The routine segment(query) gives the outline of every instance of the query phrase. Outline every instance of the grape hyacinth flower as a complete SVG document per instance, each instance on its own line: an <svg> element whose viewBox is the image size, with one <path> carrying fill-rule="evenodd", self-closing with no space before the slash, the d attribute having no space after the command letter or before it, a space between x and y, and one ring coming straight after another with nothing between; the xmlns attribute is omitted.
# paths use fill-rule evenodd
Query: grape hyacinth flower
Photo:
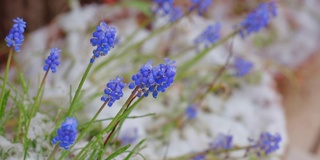
<svg viewBox="0 0 320 160"><path fill-rule="evenodd" d="M110 26L108 26L106 22L101 22L99 26L96 27L96 31L93 33L93 37L90 40L92 46L96 46L96 50L95 48L93 51L94 58L91 58L90 63L93 63L96 57L97 59L99 56L103 56L107 55L110 49L114 47L116 36L115 38L116 30L114 27Z"/></svg>
<svg viewBox="0 0 320 160"><path fill-rule="evenodd" d="M235 76L240 77L242 77L248 74L251 70L253 66L253 63L242 58L238 57L236 57L235 60L233 67L234 67L236 71Z"/></svg>
<svg viewBox="0 0 320 160"><path fill-rule="evenodd" d="M191 105L187 107L185 111L185 114L189 120L191 120L195 118L197 114L197 106L195 105Z"/></svg>
<svg viewBox="0 0 320 160"><path fill-rule="evenodd" d="M170 61L169 57L164 59L165 63L166 64L160 64L157 66L153 68L153 72L155 81L157 85L155 89L155 91L153 91L153 97L156 98L158 94L158 92L165 92L167 88L173 84L176 73L176 66L175 61Z"/></svg>
<svg viewBox="0 0 320 160"><path fill-rule="evenodd" d="M128 144L132 144L133 143L137 140L138 136L138 129L136 128L127 128L129 129L125 130L124 134L121 136L120 137L121 144L124 146Z"/></svg>
<svg viewBox="0 0 320 160"><path fill-rule="evenodd" d="M129 83L129 88L132 89L136 87L139 87L142 91L144 96L147 97L151 91L154 98L157 98L158 92L165 92L168 87L174 82L174 80L176 73L176 66L175 61L170 61L170 59L166 58L165 59L165 64L160 64L156 67L152 67L152 61L150 61L143 65L137 74L133 75L132 78L133 82ZM138 93L138 97L142 96Z"/></svg>
<svg viewBox="0 0 320 160"><path fill-rule="evenodd" d="M72 117L67 117L65 121L62 123L61 128L60 127L57 131L57 136L54 137L51 142L52 144L56 144L56 143L60 142L60 147L66 150L69 150L70 147L75 141L77 133L77 129L78 123L76 119Z"/></svg>
<svg viewBox="0 0 320 160"><path fill-rule="evenodd" d="M173 7L171 11L170 12L170 17L169 22L173 23L174 22L183 16L183 11L181 7L177 6L178 7Z"/></svg>
<svg viewBox="0 0 320 160"><path fill-rule="evenodd" d="M115 101L120 99L123 95L123 93L122 91L125 85L127 85L123 82L123 78L117 76L115 79L109 81L106 85L106 87L104 91L104 95L101 98L102 101L107 102L108 102L108 106L111 107Z"/></svg>
<svg viewBox="0 0 320 160"><path fill-rule="evenodd" d="M205 160L206 158L206 156L204 155L198 155L194 157L193 160Z"/></svg>
<svg viewBox="0 0 320 160"><path fill-rule="evenodd" d="M24 36L23 34L25 30L26 26L26 22L21 18L17 17L18 18L13 19L14 24L9 33L6 37L5 40L7 42L7 46L10 47L14 47L14 50L17 52L21 51L20 50L20 45L21 47L23 40L24 42Z"/></svg>
<svg viewBox="0 0 320 160"><path fill-rule="evenodd" d="M231 149L232 147L232 139L233 139L232 135L219 134L213 142L209 144L211 148L215 151L222 150Z"/></svg>
<svg viewBox="0 0 320 160"><path fill-rule="evenodd" d="M156 3L156 8L154 12L156 13L161 12L160 14L164 15L163 16L167 15L171 12L174 7L173 6L173 0L154 0L155 5Z"/></svg>
<svg viewBox="0 0 320 160"><path fill-rule="evenodd" d="M219 40L221 36L220 29L221 27L219 23L214 24L216 25L209 25L195 40L195 44L199 44L202 43L207 47L213 44Z"/></svg>
<svg viewBox="0 0 320 160"><path fill-rule="evenodd" d="M263 155L267 155L273 152L274 152L279 149L279 144L281 140L281 136L278 134L273 135L268 132L263 132L265 133L261 133L260 136L259 140L253 145L253 149L254 148L258 150L256 152L257 156L261 156L261 152Z"/></svg>
<svg viewBox="0 0 320 160"><path fill-rule="evenodd" d="M57 71L56 67L60 65L59 59L59 55L61 52L62 51L57 48L51 48L51 50L50 54L45 61L45 64L43 68L45 72L46 71L47 71L51 69L52 73L55 73Z"/></svg>
<svg viewBox="0 0 320 160"><path fill-rule="evenodd" d="M195 9L197 9L199 15L203 15L207 10L210 5L211 5L212 1L213 0L191 0L192 5L191 6L189 10L192 11Z"/></svg>
<svg viewBox="0 0 320 160"><path fill-rule="evenodd" d="M276 17L277 13L276 2L273 0L269 2L264 2L262 3L254 10L249 14L247 16L240 24L240 30L239 32L242 37L243 38L251 33L257 32L268 25L272 17Z"/></svg>

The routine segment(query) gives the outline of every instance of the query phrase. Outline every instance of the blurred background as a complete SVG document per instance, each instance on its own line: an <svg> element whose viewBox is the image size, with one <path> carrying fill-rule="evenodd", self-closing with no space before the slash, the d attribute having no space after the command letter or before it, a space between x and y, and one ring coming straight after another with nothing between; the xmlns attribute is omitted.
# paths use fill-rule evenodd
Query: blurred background
<svg viewBox="0 0 320 160"><path fill-rule="evenodd" d="M271 43L275 43L274 48L271 44L260 57L271 60L279 66L273 72L273 77L276 82L276 89L281 94L286 120L289 143L285 158L291 160L320 160L320 9L320 0L283 0L278 2L280 11L279 14L281 18L276 18L274 26L284 30L285 34L276 36ZM0 45L0 69L3 69L7 58L5 54L9 51L3 40L12 26L12 19L16 17L22 17L27 23L27 34L49 25L59 16L70 11L72 1L60 0L0 0L0 39L2 39ZM235 16L248 11L256 2L248 0L215 0L215 4L217 3L228 7L226 14L231 19ZM103 5L116 5L122 0L79 0L80 6L85 6L93 3ZM181 0L176 1L183 5L188 5L187 1ZM143 14L137 17L137 21L143 19ZM122 18L130 15L123 13L123 17L119 16L118 18ZM60 37L64 36L64 32L58 32ZM110 20L116 22L117 18ZM271 52L276 49L278 52Z"/></svg>

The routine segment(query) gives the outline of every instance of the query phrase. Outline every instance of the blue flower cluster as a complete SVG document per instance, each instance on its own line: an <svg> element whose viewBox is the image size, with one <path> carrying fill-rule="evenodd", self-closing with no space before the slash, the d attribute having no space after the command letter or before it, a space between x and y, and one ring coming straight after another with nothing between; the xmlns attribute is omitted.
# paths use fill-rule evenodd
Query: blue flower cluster
<svg viewBox="0 0 320 160"><path fill-rule="evenodd" d="M101 98L102 101L107 102L108 102L108 106L111 107L115 101L120 99L123 95L123 93L122 91L125 85L127 85L123 82L123 78L117 76L115 79L109 81L106 85L106 87L104 91L104 95Z"/></svg>
<svg viewBox="0 0 320 160"><path fill-rule="evenodd" d="M173 6L173 0L154 0L154 2L157 6L154 12L156 13L161 12L163 13L160 13L164 15L162 16L168 15L174 7Z"/></svg>
<svg viewBox="0 0 320 160"><path fill-rule="evenodd" d="M93 37L90 40L92 46L97 46L97 48L93 50L94 58L91 58L90 63L93 63L95 58L98 58L99 56L103 56L107 55L110 49L114 47L114 44L116 39L115 34L116 34L116 30L114 27L110 26L108 26L106 22L101 22L99 26L96 27L96 31L93 33Z"/></svg>
<svg viewBox="0 0 320 160"><path fill-rule="evenodd" d="M207 10L210 5L211 5L212 1L213 0L191 0L192 5L190 9L190 11L195 10L193 9L197 9L199 15L203 15Z"/></svg>
<svg viewBox="0 0 320 160"><path fill-rule="evenodd" d="M170 59L166 58L165 59L165 64L160 64L156 67L152 67L152 61L150 61L143 65L137 74L133 75L132 78L133 82L129 83L129 88L132 89L136 87L136 86L140 88L142 91L144 96L147 97L151 91L154 98L157 98L158 92L165 92L168 87L174 82L174 80L176 73L176 66L175 61L170 61ZM139 98L142 94L138 94Z"/></svg>
<svg viewBox="0 0 320 160"><path fill-rule="evenodd" d="M13 19L14 24L9 33L6 37L5 40L7 42L7 46L10 47L14 47L14 50L17 52L21 51L20 50L20 45L21 47L23 40L24 42L24 36L23 34L25 30L26 26L26 22L21 18L17 17L18 18Z"/></svg>
<svg viewBox="0 0 320 160"><path fill-rule="evenodd" d="M191 120L195 118L197 114L197 106L195 105L191 105L187 107L185 111L185 114L189 120Z"/></svg>
<svg viewBox="0 0 320 160"><path fill-rule="evenodd" d="M205 160L206 159L206 155L198 155L194 157L193 160Z"/></svg>
<svg viewBox="0 0 320 160"><path fill-rule="evenodd" d="M70 147L75 141L77 133L77 129L78 123L76 119L72 117L67 117L65 121L62 123L61 128L60 127L57 131L57 136L54 137L51 142L52 144L56 144L56 143L60 142L60 147L66 149L64 150L69 150Z"/></svg>
<svg viewBox="0 0 320 160"><path fill-rule="evenodd" d="M235 60L233 67L234 67L236 71L235 76L240 77L242 77L248 74L251 70L253 66L253 63L242 58L238 57L236 57Z"/></svg>
<svg viewBox="0 0 320 160"><path fill-rule="evenodd" d="M170 17L169 22L171 22L171 23L177 20L183 16L183 11L182 7L178 6L177 7L173 7L169 14L170 14Z"/></svg>
<svg viewBox="0 0 320 160"><path fill-rule="evenodd" d="M247 16L240 24L240 31L239 31L242 37L246 37L245 36L250 34L251 33L257 32L268 25L272 17L275 17L277 14L276 2L273 0L269 2L267 2L261 3L258 7L249 14Z"/></svg>
<svg viewBox="0 0 320 160"><path fill-rule="evenodd" d="M123 146L125 146L125 145L134 143L137 140L138 136L138 129L136 128L128 128L125 132L125 134L120 137L120 140Z"/></svg>
<svg viewBox="0 0 320 160"><path fill-rule="evenodd" d="M52 73L55 73L57 71L56 67L60 65L59 59L59 55L61 52L62 51L57 48L51 48L51 50L50 54L45 61L45 64L43 68L45 72L46 71L47 71L51 69Z"/></svg>
<svg viewBox="0 0 320 160"><path fill-rule="evenodd" d="M229 149L233 148L232 147L232 139L233 139L232 135L219 134L213 142L209 144L211 149L212 148L215 151Z"/></svg>
<svg viewBox="0 0 320 160"><path fill-rule="evenodd" d="M155 5L156 3L156 8L154 12L157 13L158 13L163 16L169 16L169 22L172 23L181 18L182 16L183 18L183 8L180 6L174 6L173 3L175 1L171 0L154 0Z"/></svg>
<svg viewBox="0 0 320 160"><path fill-rule="evenodd" d="M198 44L203 43L207 48L210 45L214 44L215 42L219 40L221 36L220 29L221 27L219 23L214 24L216 25L209 25L195 40L195 44Z"/></svg>
<svg viewBox="0 0 320 160"><path fill-rule="evenodd" d="M271 153L274 152L279 149L279 144L281 140L281 136L278 134L273 135L268 132L263 132L265 133L261 133L260 136L259 140L253 145L253 148L257 149L257 153L256 151L257 156L261 156L261 154L266 155Z"/></svg>

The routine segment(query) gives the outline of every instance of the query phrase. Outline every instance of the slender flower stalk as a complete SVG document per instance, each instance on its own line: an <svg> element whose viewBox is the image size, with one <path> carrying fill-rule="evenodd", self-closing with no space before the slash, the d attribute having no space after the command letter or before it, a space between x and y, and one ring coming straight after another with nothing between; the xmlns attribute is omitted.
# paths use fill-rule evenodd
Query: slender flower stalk
<svg viewBox="0 0 320 160"><path fill-rule="evenodd" d="M55 160L55 154L58 152L59 148L59 141L55 146L53 150L49 156L47 160Z"/></svg>
<svg viewBox="0 0 320 160"><path fill-rule="evenodd" d="M20 45L21 47L23 40L24 42L24 36L23 34L25 30L26 26L26 22L21 18L17 17L18 18L13 19L14 24L9 33L5 38L6 44L8 47L14 47L10 49L9 53L5 70L5 74L3 78L3 83L1 88L0 103L0 121L3 122L2 118L4 118L4 114L6 106L7 105L2 103L4 103L4 98L6 91L7 80L13 55L13 50L17 52L21 51L20 50ZM0 124L2 126L4 126L4 124ZM1 135L4 133L0 133ZM0 130L3 131L3 129Z"/></svg>
<svg viewBox="0 0 320 160"><path fill-rule="evenodd" d="M39 108L40 104L40 98L43 92L44 87L47 76L50 70L54 73L56 72L56 67L60 64L59 59L59 54L62 51L56 48L52 48L50 54L46 60L45 61L45 65L43 69L44 69L45 73L44 77L43 77L39 88L38 89L37 94L35 98L34 102L31 109L30 116L27 120L26 127L26 131L24 135L25 136L25 140L28 141L28 140L27 136L30 128L31 120ZM28 146L26 146L25 150L25 154L24 156L26 157ZM27 143L26 141L25 143Z"/></svg>
<svg viewBox="0 0 320 160"><path fill-rule="evenodd" d="M113 27L107 25L106 22L102 22L96 27L96 31L93 34L93 36L90 40L92 46L96 46L96 49L93 50L93 55L82 77L75 94L72 100L69 108L66 114L66 116L70 116L72 114L75 104L78 99L83 85L89 73L96 58L107 55L110 49L114 47L116 29Z"/></svg>
<svg viewBox="0 0 320 160"><path fill-rule="evenodd" d="M6 106L7 105L2 103L4 103L4 98L6 91L6 87L8 75L10 68L11 61L13 53L13 49L10 49L9 54L7 61L5 72L4 79L3 77L3 82L1 90L0 103L0 121L4 123L4 120L1 118L5 118L4 117ZM4 126L4 124L1 124L1 126ZM1 129L1 131L4 131L4 129ZM2 136L3 134L4 133L0 133Z"/></svg>
<svg viewBox="0 0 320 160"><path fill-rule="evenodd" d="M117 76L115 79L111 80L108 82L104 91L104 95L101 98L102 102L103 100L104 102L97 112L94 116L82 131L78 137L75 143L77 143L84 135L89 129L98 116L107 104L108 104L109 107L111 107L113 103L117 100L118 100L123 96L123 92L122 91L125 85L125 83L123 83L123 78Z"/></svg>

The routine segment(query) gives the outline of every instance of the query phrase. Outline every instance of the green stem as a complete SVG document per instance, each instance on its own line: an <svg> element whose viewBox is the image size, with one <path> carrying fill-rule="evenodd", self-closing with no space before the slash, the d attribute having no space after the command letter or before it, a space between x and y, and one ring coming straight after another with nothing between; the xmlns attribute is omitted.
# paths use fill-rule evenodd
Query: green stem
<svg viewBox="0 0 320 160"><path fill-rule="evenodd" d="M7 105L3 104L5 92L6 92L6 85L9 71L12 57L13 53L13 48L11 48L9 52L9 53L6 66L5 73L3 81L1 93L0 100L0 111L1 123L3 122L4 123L2 119L3 117L4 119L4 114L6 106ZM4 127L4 124L1 124L1 126Z"/></svg>
<svg viewBox="0 0 320 160"><path fill-rule="evenodd" d="M224 65L221 67L219 69L216 73L214 77L213 78L212 82L207 86L205 86L206 88L204 92L198 96L195 97L197 97L195 101L198 102L198 106L202 106L201 105L205 96L209 93L212 88L214 88L218 80L221 76L223 73L227 68L233 55L232 49L233 45L233 41L232 41L230 46L230 50L226 61Z"/></svg>
<svg viewBox="0 0 320 160"><path fill-rule="evenodd" d="M97 142L101 138L104 133L107 133L114 128L120 119L123 118L122 115L122 114L126 114L124 112L126 108L126 106L130 103L132 99L135 95L135 94L138 90L137 86L132 92L128 99L127 99L125 103L121 108L120 110L109 124L106 128L97 135L95 137L97 138L91 139L91 140L80 152L75 158L75 160L80 158L86 151L90 146ZM136 106L143 98L144 97L140 98L131 106Z"/></svg>
<svg viewBox="0 0 320 160"><path fill-rule="evenodd" d="M55 159L55 155L56 153L59 149L59 144L58 142L55 146L54 150L53 150L47 160L49 160L53 159L54 160Z"/></svg>
<svg viewBox="0 0 320 160"><path fill-rule="evenodd" d="M28 132L30 127L31 121L37 109L40 104L40 102L39 101L41 96L40 96L43 90L45 83L46 78L48 74L48 72L51 70L48 70L46 71L39 88L38 89L36 97L34 101L30 115L29 119L28 117L27 119L26 132L24 134L25 144L25 148L24 159L26 159L28 148L28 142L29 144L28 136Z"/></svg>
<svg viewBox="0 0 320 160"><path fill-rule="evenodd" d="M189 70L192 66L202 59L203 57L209 53L209 51L218 46L224 43L231 38L236 34L238 33L238 30L233 32L216 43L205 49L201 51L201 52L191 59L183 64L179 67L179 71L176 77L176 80L180 80L181 79L185 76L185 72Z"/></svg>
<svg viewBox="0 0 320 160"><path fill-rule="evenodd" d="M73 98L69 108L65 116L66 117L70 116L71 115L75 105L75 103L77 100L79 96L83 85L86 79L93 64L94 63L90 63L90 61L86 69L84 74L83 75L81 80L77 89L74 97Z"/></svg>
<svg viewBox="0 0 320 160"><path fill-rule="evenodd" d="M108 101L104 102L98 111L87 125L81 132L77 139L76 138L76 142L73 144L76 144L84 135L91 126L93 122L95 122L96 119L100 113L106 105Z"/></svg>

